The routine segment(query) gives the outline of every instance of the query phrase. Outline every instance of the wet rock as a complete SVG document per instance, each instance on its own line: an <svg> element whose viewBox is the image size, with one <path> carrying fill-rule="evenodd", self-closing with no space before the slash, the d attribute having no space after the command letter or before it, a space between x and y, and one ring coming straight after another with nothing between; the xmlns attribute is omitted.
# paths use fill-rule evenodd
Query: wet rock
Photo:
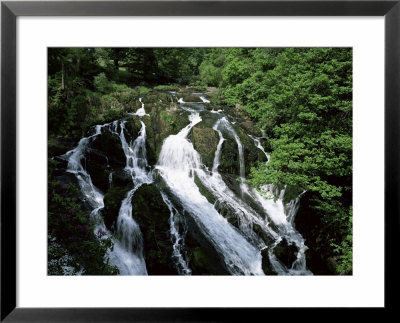
<svg viewBox="0 0 400 323"><path fill-rule="evenodd" d="M267 275L278 275L273 271L269 258L268 249L266 248L261 251L262 259L262 268L266 276Z"/></svg>
<svg viewBox="0 0 400 323"><path fill-rule="evenodd" d="M219 141L219 137L217 132L212 129L204 127L199 126L195 126L192 130L192 137L191 135L193 145L196 150L202 157L202 162L211 170L215 153Z"/></svg>
<svg viewBox="0 0 400 323"><path fill-rule="evenodd" d="M108 181L109 171L108 160L106 155L100 151L93 149L89 149L87 153L85 158L82 160L82 164L91 177L93 184L103 192L105 192L108 188Z"/></svg>
<svg viewBox="0 0 400 323"><path fill-rule="evenodd" d="M201 100L199 95L196 95L183 93L182 95L183 97L183 101L186 102L195 102L202 103L203 101Z"/></svg>
<svg viewBox="0 0 400 323"><path fill-rule="evenodd" d="M176 209L180 212L185 221L187 230L185 238L185 243L187 254L189 267L192 271L192 275L229 275L229 271L227 269L222 255L219 254L208 238L203 232L200 226L187 211L186 212L181 203L173 194L170 190L168 186L167 187L161 178L159 185L163 186L163 191L166 193Z"/></svg>
<svg viewBox="0 0 400 323"><path fill-rule="evenodd" d="M172 259L172 255L173 251L170 232L170 226L169 222L170 212L167 206L164 202L158 188L153 184L148 185L144 184L135 192L132 199L133 217L140 227L144 241L144 253L148 275L176 275L177 271Z"/></svg>
<svg viewBox="0 0 400 323"><path fill-rule="evenodd" d="M104 163L109 165L113 168L124 167L125 165L125 155L122 149L121 142L119 136L113 134L108 131L103 131L101 135L96 137L90 144L91 151L96 153L97 157L93 154L92 159L96 160L100 163Z"/></svg>
<svg viewBox="0 0 400 323"><path fill-rule="evenodd" d="M221 159L220 164L218 169L221 174L223 173L235 175L240 176L240 163L239 158L238 147L236 141L232 139L228 138L224 135L225 140L224 140L221 151Z"/></svg>
<svg viewBox="0 0 400 323"><path fill-rule="evenodd" d="M250 134L254 136L259 137L261 136L261 132L259 128L257 128L251 120L246 120L242 122L241 121L240 126L243 128Z"/></svg>
<svg viewBox="0 0 400 323"><path fill-rule="evenodd" d="M132 178L130 174L123 169L117 169L119 170L112 171L112 182L113 186L122 187L132 184Z"/></svg>
<svg viewBox="0 0 400 323"><path fill-rule="evenodd" d="M192 275L229 275L226 265L221 255L219 255L215 248L208 240L200 229L197 223L188 215L186 218L188 229L185 241L188 250L189 266L192 271Z"/></svg>
<svg viewBox="0 0 400 323"><path fill-rule="evenodd" d="M297 254L298 250L296 246L292 243L289 244L287 240L284 237L281 242L275 247L273 251L275 255L286 267L291 268L292 264L297 258Z"/></svg>
<svg viewBox="0 0 400 323"><path fill-rule="evenodd" d="M122 200L125 198L127 193L133 187L130 185L123 187L113 187L107 191L104 197L104 207L102 211L102 215L104 219L104 222L107 228L113 232L115 232L115 226Z"/></svg>

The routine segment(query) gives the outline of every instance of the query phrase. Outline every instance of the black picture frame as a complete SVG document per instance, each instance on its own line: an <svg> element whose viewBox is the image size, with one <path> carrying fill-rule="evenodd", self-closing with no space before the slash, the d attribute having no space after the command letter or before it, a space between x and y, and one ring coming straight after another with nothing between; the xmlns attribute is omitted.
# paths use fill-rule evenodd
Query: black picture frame
<svg viewBox="0 0 400 323"><path fill-rule="evenodd" d="M1 286L1 321L8 322L131 322L149 322L228 321L249 321L265 319L266 311L274 311L285 312L285 320L294 313L285 309L199 308L16 308L16 238L16 137L17 133L16 112L16 22L17 16L384 16L385 22L385 190L385 309L377 309L378 315L382 315L381 311L395 309L397 303L395 294L391 293L399 284L399 275L394 275L395 259L398 254L397 243L393 239L399 236L400 219L399 215L400 197L399 193L400 167L399 131L400 107L400 0L390 1L385 0L375 1L362 0L356 1L281 1L266 0L252 1L193 1L75 1L71 2L45 1L2 1L1 6ZM332 318L339 315L335 309L327 308L328 315Z"/></svg>

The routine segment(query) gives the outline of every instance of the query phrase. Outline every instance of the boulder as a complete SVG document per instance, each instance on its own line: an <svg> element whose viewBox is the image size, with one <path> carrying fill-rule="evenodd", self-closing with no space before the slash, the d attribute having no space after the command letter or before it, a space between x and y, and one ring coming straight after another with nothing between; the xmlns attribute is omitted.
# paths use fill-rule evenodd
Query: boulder
<svg viewBox="0 0 400 323"><path fill-rule="evenodd" d="M101 135L98 136L91 142L89 147L93 153L92 160L95 159L100 163L104 163L114 168L124 167L126 159L124 154L119 136L115 135L108 131L103 131Z"/></svg>
<svg viewBox="0 0 400 323"><path fill-rule="evenodd" d="M192 133L191 137L193 145L196 150L202 157L202 162L210 169L212 169L215 152L219 141L219 137L217 132L211 128L202 127L197 125L192 128Z"/></svg>
<svg viewBox="0 0 400 323"><path fill-rule="evenodd" d="M149 275L176 275L177 271L172 259L173 248L171 239L169 217L170 219L170 213L169 209L163 200L161 194L155 184L144 184L135 192L132 199L133 217L140 227L144 241L144 254L147 270Z"/></svg>
<svg viewBox="0 0 400 323"><path fill-rule="evenodd" d="M262 268L266 276L267 275L278 275L273 270L269 259L268 248L266 248L261 251L262 259Z"/></svg>
<svg viewBox="0 0 400 323"><path fill-rule="evenodd" d="M92 183L103 192L107 191L109 184L108 185L109 179L109 174L110 168L108 164L108 160L106 155L100 151L93 149L89 149L85 157L81 162L84 167L91 177Z"/></svg>
<svg viewBox="0 0 400 323"><path fill-rule="evenodd" d="M113 232L115 232L115 224L118 217L119 211L121 204L122 200L126 197L127 192L132 189L132 185L128 185L123 187L114 186L108 190L104 197L104 207L102 211L102 215L104 219L104 222L107 228Z"/></svg>
<svg viewBox="0 0 400 323"><path fill-rule="evenodd" d="M297 248L294 244L295 243L288 243L288 242L284 237L279 244L275 247L273 251L275 255L286 267L291 268L291 267L293 263L297 258L298 249Z"/></svg>

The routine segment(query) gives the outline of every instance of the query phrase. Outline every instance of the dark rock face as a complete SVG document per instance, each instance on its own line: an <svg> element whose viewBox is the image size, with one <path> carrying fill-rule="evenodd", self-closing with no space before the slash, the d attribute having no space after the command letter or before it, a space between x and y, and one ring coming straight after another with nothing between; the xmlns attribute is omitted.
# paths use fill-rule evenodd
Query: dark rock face
<svg viewBox="0 0 400 323"><path fill-rule="evenodd" d="M298 253L297 247L293 244L289 244L287 240L284 237L282 240L273 250L276 256L286 267L291 268L292 264L297 258L297 251Z"/></svg>
<svg viewBox="0 0 400 323"><path fill-rule="evenodd" d="M170 232L170 226L169 222L170 212L163 200L158 188L153 184L148 185L144 184L135 192L132 200L133 216L135 220L139 225L144 239L144 253L148 274L153 275L176 275L177 271L171 257L173 251Z"/></svg>
<svg viewBox="0 0 400 323"><path fill-rule="evenodd" d="M98 150L94 149L89 149L85 157L82 161L83 166L90 175L92 180L92 183L104 193L108 188L108 183L109 169L107 156L102 152Z"/></svg>
<svg viewBox="0 0 400 323"><path fill-rule="evenodd" d="M239 178L240 172L240 166L238 149L236 141L232 139L227 138L224 135L225 140L222 146L221 153L221 162L219 166L219 173L236 174Z"/></svg>
<svg viewBox="0 0 400 323"><path fill-rule="evenodd" d="M107 228L113 232L115 232L115 224L118 217L119 211L121 204L122 200L126 197L127 192L132 189L132 185L128 185L124 187L113 187L107 191L104 197L104 207L101 213L104 219L104 222Z"/></svg>
<svg viewBox="0 0 400 323"><path fill-rule="evenodd" d="M265 274L268 275L277 275L273 270L271 264L269 260L268 249L266 248L261 251L262 259L262 268Z"/></svg>
<svg viewBox="0 0 400 323"><path fill-rule="evenodd" d="M187 216L186 218L188 229L185 241L188 250L189 266L192 271L192 275L230 275L221 256L217 252L215 248L203 234L195 221L191 217Z"/></svg>
<svg viewBox="0 0 400 323"><path fill-rule="evenodd" d="M307 268L315 275L332 275L336 274L335 270L331 270L334 268L328 266L328 257L325 256L328 249L327 242L325 242L326 238L326 233L323 231L324 225L321 219L312 208L313 204L311 192L308 192L303 195L299 209L295 219L295 227L304 238L307 246L309 248L306 253Z"/></svg>
<svg viewBox="0 0 400 323"><path fill-rule="evenodd" d="M93 153L92 159L100 163L104 163L105 165L109 165L113 168L125 167L125 155L122 149L121 142L120 138L113 134L108 131L103 131L101 135L97 136L90 144L90 152L94 152Z"/></svg>
<svg viewBox="0 0 400 323"><path fill-rule="evenodd" d="M131 175L127 173L124 169L117 169L119 170L112 171L112 186L115 187L123 187L127 186L132 185L132 179Z"/></svg>

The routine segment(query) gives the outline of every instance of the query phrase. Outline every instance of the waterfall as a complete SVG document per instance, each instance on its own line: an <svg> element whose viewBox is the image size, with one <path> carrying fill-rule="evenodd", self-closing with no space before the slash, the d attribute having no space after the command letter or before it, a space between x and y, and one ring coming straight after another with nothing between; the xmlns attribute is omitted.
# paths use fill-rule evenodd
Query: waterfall
<svg viewBox="0 0 400 323"><path fill-rule="evenodd" d="M266 212L277 226L280 237L285 237L288 242L295 244L298 249L297 258L292 264L291 268L285 268L276 258L272 251L282 238L278 239L269 251L269 256L270 262L277 273L281 275L313 275L306 267L305 253L308 248L305 244L304 238L294 229L294 219L299 207L301 196L306 192L302 192L296 199L289 202L285 208L283 201L285 190L282 189L276 202L273 198L276 194L277 188L269 184L262 187L264 197L256 189L251 189L249 192L252 196L260 202ZM255 146L263 152L267 158L267 164L271 157L267 154L261 144L260 139L250 136L254 140ZM270 198L265 198L266 196Z"/></svg>
<svg viewBox="0 0 400 323"><path fill-rule="evenodd" d="M137 137L131 145L127 143L124 132L126 120L120 122L121 131L119 135L121 143L126 159L125 171L130 174L134 186L126 195L122 202L117 219L117 232L120 236L120 242L124 249L136 259L136 275L146 275L147 273L143 252L143 238L139 226L134 219L132 215L132 199L136 190L145 183L149 184L153 181L151 172L147 170L148 166L146 156L146 127L142 120L140 120L141 128ZM142 118L146 113L141 98L142 107L134 114Z"/></svg>
<svg viewBox="0 0 400 323"><path fill-rule="evenodd" d="M269 154L266 152L264 148L261 144L261 143L260 139L264 137L262 137L258 138L251 135L247 135L252 139L253 139L254 142L256 147L262 151L263 153L267 158L267 162L269 162L270 158Z"/></svg>
<svg viewBox="0 0 400 323"><path fill-rule="evenodd" d="M273 271L280 275L312 275L306 266L305 255L307 248L304 239L294 227L294 219L299 207L302 194L286 204L282 201L286 190L280 190L269 184L263 185L261 194L246 183L244 144L230 121L222 110L204 111L205 104L211 103L203 94L198 94L203 103L185 103L181 97L178 101L181 109L189 112L189 123L178 132L164 139L156 165L149 165L147 160L146 143L146 126L143 120L147 115L143 98L139 99L141 107L128 118L139 118L140 126L137 136L133 140L127 130L127 118L100 125L96 126L92 134L80 140L77 147L65 154L68 164L67 171L75 175L85 200L92 208L91 217L96 221L95 232L103 232L99 239L109 238L113 239L114 249L107 251L111 264L118 267L121 275L147 275L142 232L133 215L133 211L132 201L135 197L135 192L144 184L150 184L154 182L151 167L155 167L168 189L155 183L160 191L163 203L167 206L170 213L169 220L169 232L172 248L171 259L180 275L192 275L185 239L189 228L186 223L194 224L206 241L217 252L229 273L233 275L263 275L261 250L268 249L267 255ZM104 207L104 194L93 185L91 177L82 164L90 144L107 130L119 139L125 160L124 171L132 185L122 200L115 223L116 238L108 231L101 217L101 211ZM212 117L213 130L217 133L219 139L214 156L211 170L202 163L201 156L195 149L189 138L192 129L202 121L202 115L208 112ZM225 174L219 172L223 148L229 140L234 140L237 147L239 170L237 176L240 180L240 190L227 185ZM285 239L289 245L295 245L297 249L296 258L290 266L285 266L276 256L274 250ZM112 169L108 174L108 189L117 186L119 173ZM248 135L253 140L254 144L267 158L268 163L270 157L261 144L261 138ZM211 194L215 202L211 203L200 191L199 183ZM230 219L234 219L234 226L221 214L228 214Z"/></svg>
<svg viewBox="0 0 400 323"><path fill-rule="evenodd" d="M200 95L200 99L201 99L203 103L210 103L210 100L206 99L204 96Z"/></svg>
<svg viewBox="0 0 400 323"><path fill-rule="evenodd" d="M118 267L122 275L136 275L144 273L140 259L139 260L125 249L118 240L114 239L106 227L100 215L101 210L104 206L104 196L93 184L90 176L83 167L81 163L89 143L96 137L101 134L102 128L111 126L109 124L105 124L100 126L96 126L94 134L88 137L82 138L76 148L66 153L65 156L68 162L67 171L75 175L78 181L82 193L85 197L85 199L93 209L91 213L91 219L95 221L95 227L94 231L97 236L98 231L103 233L100 239L112 238L114 245L113 250L108 252L108 256L110 257L110 263Z"/></svg>
<svg viewBox="0 0 400 323"><path fill-rule="evenodd" d="M200 155L195 150L192 143L186 138L193 127L202 120L198 113L192 113L189 117L190 124L185 127L176 135L172 135L166 138L162 147L157 166L156 167L175 196L179 199L183 206L193 218L203 233L213 245L216 250L224 259L227 268L231 274L260 275L264 274L261 268L261 252L245 239L236 228L235 228L221 215L217 211L200 192L194 181L194 173L202 167Z"/></svg>
<svg viewBox="0 0 400 323"><path fill-rule="evenodd" d="M165 193L161 192L164 202L170 210L170 216L169 220L171 237L173 244L173 253L172 257L175 262L176 267L180 275L191 275L191 270L189 267L184 252L185 254L184 238L185 234L181 235L179 231L179 224L181 216L179 213L167 197Z"/></svg>

